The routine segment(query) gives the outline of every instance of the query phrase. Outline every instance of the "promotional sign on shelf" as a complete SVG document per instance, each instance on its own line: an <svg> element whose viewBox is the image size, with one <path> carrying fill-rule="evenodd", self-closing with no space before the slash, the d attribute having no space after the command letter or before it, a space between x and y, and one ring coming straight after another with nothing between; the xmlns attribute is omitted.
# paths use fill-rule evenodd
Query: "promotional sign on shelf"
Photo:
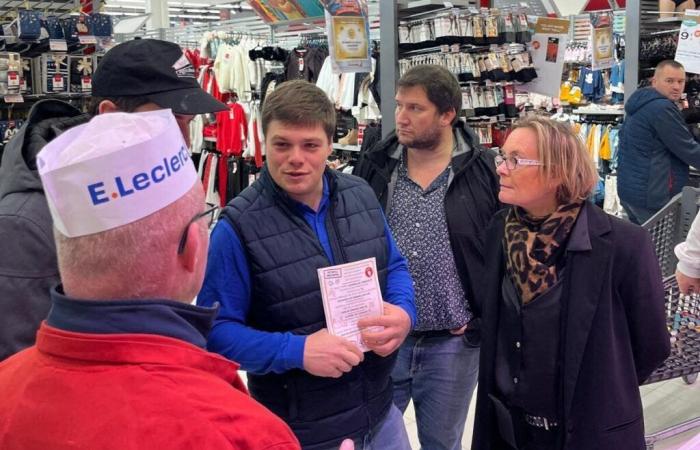
<svg viewBox="0 0 700 450"><path fill-rule="evenodd" d="M685 66L685 71L691 73L700 73L700 10L686 10L682 21L676 53L674 59Z"/></svg>
<svg viewBox="0 0 700 450"><path fill-rule="evenodd" d="M367 3L364 1L330 0L324 2L327 30L329 38L329 49L334 73L368 72L372 71L369 36L369 27Z"/></svg>
<svg viewBox="0 0 700 450"><path fill-rule="evenodd" d="M567 45L570 22L568 19L538 17L535 27L535 32L530 43L530 47L534 66L537 72L537 78L530 82L523 85L522 88L528 91L552 97L558 97L564 65L565 53Z"/></svg>
<svg viewBox="0 0 700 450"><path fill-rule="evenodd" d="M592 35L591 39L592 45L592 69L597 70L611 68L615 62L614 57L614 53L612 19L610 14L604 14L599 13L591 15L591 31Z"/></svg>

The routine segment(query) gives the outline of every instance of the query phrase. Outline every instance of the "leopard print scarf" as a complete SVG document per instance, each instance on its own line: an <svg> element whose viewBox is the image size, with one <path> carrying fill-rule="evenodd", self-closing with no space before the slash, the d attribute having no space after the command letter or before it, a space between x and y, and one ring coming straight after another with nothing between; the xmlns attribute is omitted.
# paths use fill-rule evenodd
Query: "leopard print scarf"
<svg viewBox="0 0 700 450"><path fill-rule="evenodd" d="M527 304L539 295L543 293L557 282L558 272L557 263L564 262L559 258L565 250L565 244L583 203L576 203L561 206L549 216L542 218L533 218L520 208L514 207L509 212L506 220L504 242L507 255L506 262L508 270L521 297L523 304Z"/></svg>

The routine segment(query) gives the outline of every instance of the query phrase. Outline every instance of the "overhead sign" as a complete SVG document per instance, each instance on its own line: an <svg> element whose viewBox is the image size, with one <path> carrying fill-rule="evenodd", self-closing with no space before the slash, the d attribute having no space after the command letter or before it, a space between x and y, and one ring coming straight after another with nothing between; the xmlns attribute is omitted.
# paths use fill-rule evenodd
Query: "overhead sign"
<svg viewBox="0 0 700 450"><path fill-rule="evenodd" d="M322 3L318 0L249 0L248 3L259 16L267 23L285 22L310 18L315 18L322 17L324 13L324 9Z"/></svg>
<svg viewBox="0 0 700 450"><path fill-rule="evenodd" d="M328 31L330 56L334 73L370 72L372 67L370 50L368 10L366 1L350 0L329 0L324 3L326 10L326 25Z"/></svg>

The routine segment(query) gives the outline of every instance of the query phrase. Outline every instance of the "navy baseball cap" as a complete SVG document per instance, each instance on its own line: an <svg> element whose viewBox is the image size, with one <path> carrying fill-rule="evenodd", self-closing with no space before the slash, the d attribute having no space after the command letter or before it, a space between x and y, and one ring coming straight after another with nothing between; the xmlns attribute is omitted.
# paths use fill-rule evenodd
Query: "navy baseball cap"
<svg viewBox="0 0 700 450"><path fill-rule="evenodd" d="M143 97L163 108L170 108L174 113L194 115L226 110L227 106L203 90L196 80L194 67L177 44L156 39L136 39L118 45L109 50L98 65L92 80L92 95L98 97L121 97L138 96Z"/></svg>

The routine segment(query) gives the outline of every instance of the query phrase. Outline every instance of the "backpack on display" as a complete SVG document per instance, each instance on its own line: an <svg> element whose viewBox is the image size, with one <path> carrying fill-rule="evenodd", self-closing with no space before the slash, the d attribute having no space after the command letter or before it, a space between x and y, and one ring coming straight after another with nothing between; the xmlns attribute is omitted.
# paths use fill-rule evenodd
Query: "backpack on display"
<svg viewBox="0 0 700 450"><path fill-rule="evenodd" d="M41 35L41 13L37 11L27 10L20 10L18 15L17 28L17 35L20 40L25 41L35 41L39 39Z"/></svg>

